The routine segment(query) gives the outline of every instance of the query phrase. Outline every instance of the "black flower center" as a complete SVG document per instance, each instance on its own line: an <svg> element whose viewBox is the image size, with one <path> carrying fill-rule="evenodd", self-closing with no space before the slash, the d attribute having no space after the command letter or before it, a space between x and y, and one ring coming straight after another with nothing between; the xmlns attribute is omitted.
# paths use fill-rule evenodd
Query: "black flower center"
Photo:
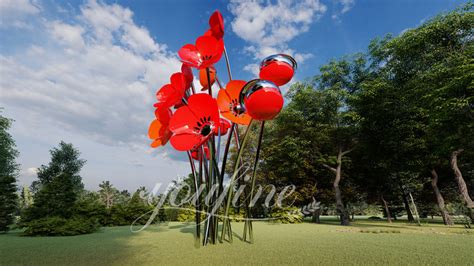
<svg viewBox="0 0 474 266"><path fill-rule="evenodd" d="M203 61L210 60L212 57L212 55L204 55L206 56L202 56Z"/></svg>
<svg viewBox="0 0 474 266"><path fill-rule="evenodd" d="M245 111L243 107L240 104L237 99L233 99L230 104L230 109L235 116L239 116L243 114Z"/></svg>
<svg viewBox="0 0 474 266"><path fill-rule="evenodd" d="M203 136L208 136L212 131L212 129L211 124L212 126L211 118L209 115L208 117L204 117L200 118L198 122L197 121L197 126L193 128L198 132Z"/></svg>
<svg viewBox="0 0 474 266"><path fill-rule="evenodd" d="M211 130L211 129L210 125L206 125L203 127L202 128L200 132L201 135L206 136L210 134Z"/></svg>

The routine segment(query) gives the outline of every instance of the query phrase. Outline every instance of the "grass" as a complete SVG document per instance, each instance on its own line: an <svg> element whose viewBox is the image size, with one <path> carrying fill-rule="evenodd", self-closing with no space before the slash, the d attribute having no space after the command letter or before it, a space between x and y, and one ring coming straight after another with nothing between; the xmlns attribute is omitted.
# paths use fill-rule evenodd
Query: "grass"
<svg viewBox="0 0 474 266"><path fill-rule="evenodd" d="M139 233L131 233L128 227L105 228L94 234L70 237L21 237L18 231L0 235L0 265L22 264L47 265L68 264L89 265L170 264L227 264L362 264L367 265L384 264L397 265L401 264L418 265L434 264L439 265L474 265L474 230L466 230L461 225L449 228L434 222L417 226L401 221L390 224L383 221L358 220L348 227L338 226L336 220L325 218L322 224L305 223L294 225L281 225L258 222L254 223L255 244L242 243L239 239L243 229L243 223L233 223L233 229L235 233L233 244L226 243L197 248L194 245L193 234L194 228L186 224L174 223L155 225Z"/></svg>

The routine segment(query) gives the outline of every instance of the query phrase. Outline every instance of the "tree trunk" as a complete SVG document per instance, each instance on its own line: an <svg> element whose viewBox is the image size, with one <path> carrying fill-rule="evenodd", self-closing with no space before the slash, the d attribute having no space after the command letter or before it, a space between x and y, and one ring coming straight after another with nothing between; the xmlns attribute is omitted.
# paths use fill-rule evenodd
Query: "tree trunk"
<svg viewBox="0 0 474 266"><path fill-rule="evenodd" d="M454 225L453 221L446 209L444 199L437 185L438 179L438 175L434 168L433 170L432 168L431 173L432 177L431 182L436 198L438 206L440 210L443 221L445 225L450 225L448 226Z"/></svg>
<svg viewBox="0 0 474 266"><path fill-rule="evenodd" d="M453 151L451 155L451 166L453 170L455 175L455 179L458 185L460 193L462 197L468 208L474 208L474 203L469 195L467 186L464 180L461 172L457 164L457 157L463 150L461 149L459 150Z"/></svg>
<svg viewBox="0 0 474 266"><path fill-rule="evenodd" d="M339 149L337 159L337 164L336 168L330 166L325 164L323 164L325 167L329 169L335 173L335 178L333 183L333 187L335 192L336 205L337 213L338 211L340 217L341 225L350 225L349 216L349 214L346 209L343 203L341 193L339 186L339 183L341 179L342 165L342 157L346 154L352 151L352 150L343 151L340 147Z"/></svg>
<svg viewBox="0 0 474 266"><path fill-rule="evenodd" d="M382 194L381 198L384 204L385 209L387 217L387 221L390 223L392 223L391 215L389 209L388 205L383 196Z"/></svg>
<svg viewBox="0 0 474 266"><path fill-rule="evenodd" d="M108 194L106 196L106 208L109 209L111 208L112 204L112 195Z"/></svg>
<svg viewBox="0 0 474 266"><path fill-rule="evenodd" d="M411 202L413 206L413 210L416 217L416 221L419 226L421 225L420 220L420 216L419 216L417 208L411 193L410 191L409 195Z"/></svg>
<svg viewBox="0 0 474 266"><path fill-rule="evenodd" d="M402 185L400 181L399 180L399 184L402 195L402 197L404 204L405 209L407 213L407 217L409 222L413 222L414 220L414 218L412 214L411 210L409 206L409 203L407 199L407 196Z"/></svg>
<svg viewBox="0 0 474 266"><path fill-rule="evenodd" d="M342 163L342 159L343 153L341 149L340 148L337 159L337 164L334 182L333 181L333 186L335 191L336 205L337 210L339 213L340 217L341 225L350 225L349 219L349 215L347 211L344 206L342 199L341 192L339 187L339 183L341 179Z"/></svg>

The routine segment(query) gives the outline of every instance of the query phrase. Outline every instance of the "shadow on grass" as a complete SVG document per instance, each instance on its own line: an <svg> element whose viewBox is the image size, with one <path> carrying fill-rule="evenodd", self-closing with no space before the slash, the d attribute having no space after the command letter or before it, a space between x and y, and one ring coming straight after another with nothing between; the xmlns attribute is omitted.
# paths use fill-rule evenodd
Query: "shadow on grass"
<svg viewBox="0 0 474 266"><path fill-rule="evenodd" d="M97 232L91 234L72 236L51 236L39 237L21 236L21 231L17 230L4 234L0 235L0 265L23 265L27 264L44 265L93 264L114 264L126 261L127 257L130 253L126 245L127 240L135 235L128 230L129 226L121 226L123 227L103 228Z"/></svg>

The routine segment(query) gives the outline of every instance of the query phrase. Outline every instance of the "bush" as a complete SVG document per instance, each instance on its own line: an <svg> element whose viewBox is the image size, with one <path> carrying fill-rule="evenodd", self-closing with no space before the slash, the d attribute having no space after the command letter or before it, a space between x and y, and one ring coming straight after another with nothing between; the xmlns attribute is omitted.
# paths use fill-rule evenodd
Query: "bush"
<svg viewBox="0 0 474 266"><path fill-rule="evenodd" d="M99 224L97 220L92 218L74 217L67 219L60 217L54 216L56 217L49 217L33 220L26 223L23 227L27 227L25 231L24 230L24 235L29 236L70 236L75 235L86 234L96 232L99 228Z"/></svg>
<svg viewBox="0 0 474 266"><path fill-rule="evenodd" d="M285 207L283 208L276 208L271 211L270 216L272 219L271 221L280 223L289 224L299 223L303 222L304 217L299 208L295 207Z"/></svg>
<svg viewBox="0 0 474 266"><path fill-rule="evenodd" d="M92 219L96 219L101 225L105 225L107 221L108 217L108 213L107 210L103 204L90 198L85 197L77 201L73 208L74 216L87 217Z"/></svg>
<svg viewBox="0 0 474 266"><path fill-rule="evenodd" d="M182 222L191 222L195 221L196 217L195 212L191 210L192 206L189 206L190 209L180 209L178 210L177 221Z"/></svg>
<svg viewBox="0 0 474 266"><path fill-rule="evenodd" d="M382 218L376 216L372 216L367 219L369 220L382 220Z"/></svg>

